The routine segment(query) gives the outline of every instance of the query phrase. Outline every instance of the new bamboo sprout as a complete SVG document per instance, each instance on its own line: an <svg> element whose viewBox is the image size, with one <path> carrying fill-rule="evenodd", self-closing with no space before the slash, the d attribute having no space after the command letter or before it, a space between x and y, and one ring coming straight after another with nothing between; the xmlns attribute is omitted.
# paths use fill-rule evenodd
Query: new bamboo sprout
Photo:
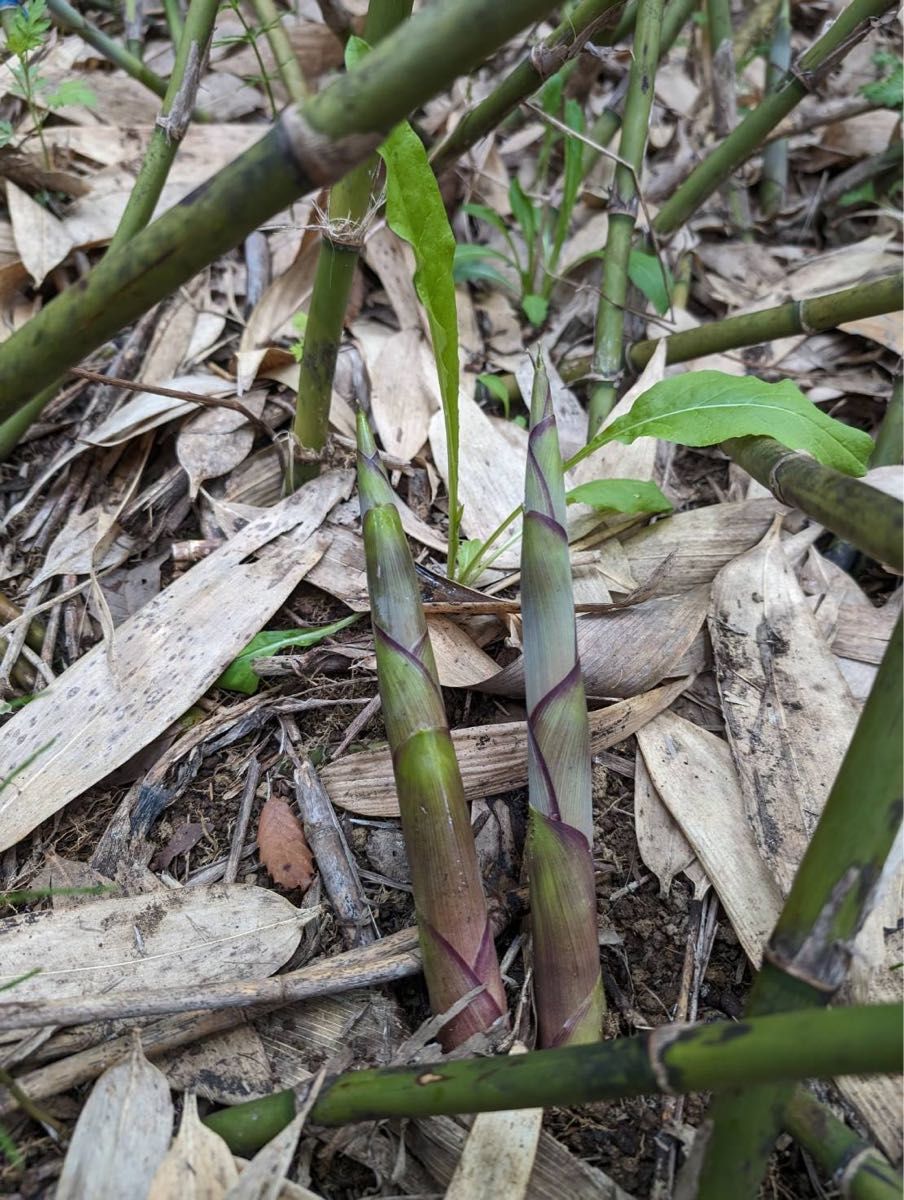
<svg viewBox="0 0 904 1200"><path fill-rule="evenodd" d="M409 863L426 981L433 1011L441 1015L475 989L483 988L444 1028L440 1037L448 1049L493 1024L507 1010L460 774L449 730L412 559L389 484L383 471L365 415L358 414L358 475L368 579L382 708L389 742Z"/></svg>
<svg viewBox="0 0 904 1200"><path fill-rule="evenodd" d="M528 717L529 825L526 851L531 894L535 994L541 1045L548 1047L598 1040L605 1007L600 968L593 861L590 743L585 694L577 650L562 464L548 378L539 366L534 381L526 473L521 566L523 637Z"/></svg>

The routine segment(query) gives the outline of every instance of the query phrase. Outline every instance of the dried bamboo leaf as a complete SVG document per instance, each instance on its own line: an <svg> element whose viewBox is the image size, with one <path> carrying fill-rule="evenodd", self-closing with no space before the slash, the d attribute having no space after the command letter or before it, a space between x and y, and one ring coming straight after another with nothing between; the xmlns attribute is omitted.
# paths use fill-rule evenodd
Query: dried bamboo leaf
<svg viewBox="0 0 904 1200"><path fill-rule="evenodd" d="M16 915L0 922L0 985L40 965L42 970L16 988L17 1000L59 1000L112 989L171 986L270 975L290 957L299 942L302 925L312 916L297 909L285 898L264 888L220 884L206 888L171 890L94 900L91 905Z"/></svg>
<svg viewBox="0 0 904 1200"><path fill-rule="evenodd" d="M65 224L61 221L46 207L39 204L26 192L7 179L6 184L6 199L16 246L35 287L39 288L50 271L65 259L74 245L73 239Z"/></svg>
<svg viewBox="0 0 904 1200"><path fill-rule="evenodd" d="M727 503L695 509L666 518L623 540L623 546L633 573L641 587L653 582L659 594L681 591L699 584L711 582L723 566L752 547L764 536L776 514L785 511L772 497Z"/></svg>
<svg viewBox="0 0 904 1200"><path fill-rule="evenodd" d="M172 1089L192 1092L217 1104L230 1105L261 1097L276 1089L276 1084L262 1040L253 1028L243 1024L155 1057L155 1063L164 1074Z"/></svg>
<svg viewBox="0 0 904 1200"><path fill-rule="evenodd" d="M241 413L231 409L214 408L203 410L186 422L179 431L176 442L176 456L189 477L189 497L195 499L201 483L226 474L246 459L252 448L256 432ZM267 393L259 390L243 396L242 405L259 418L263 412Z"/></svg>
<svg viewBox="0 0 904 1200"><path fill-rule="evenodd" d="M240 1177L229 1189L223 1200L276 1200L280 1195L284 1179L289 1168L307 1115L307 1111L301 1111L286 1127L261 1149L242 1171ZM315 1200L314 1193L307 1193Z"/></svg>
<svg viewBox="0 0 904 1200"><path fill-rule="evenodd" d="M649 689L671 674L696 637L704 621L709 602L709 587L704 585L679 594L657 596L633 606L602 614L585 614L576 621L578 652L587 693L591 697L631 697ZM499 695L520 696L524 694L523 657L478 686L478 690Z"/></svg>
<svg viewBox="0 0 904 1200"><path fill-rule="evenodd" d="M441 686L470 688L496 674L499 670L496 662L473 642L465 630L450 619L438 615L428 618L428 628Z"/></svg>
<svg viewBox="0 0 904 1200"><path fill-rule="evenodd" d="M523 1200L527 1193L542 1126L543 1109L522 1109L479 1114L474 1120L466 1139L456 1168L445 1194L445 1200ZM509 1053L523 1053L527 1049L517 1042Z"/></svg>
<svg viewBox="0 0 904 1200"><path fill-rule="evenodd" d="M502 724L478 726L453 731L452 738L461 770L466 800L473 800L525 786L527 782L527 722L510 722ZM321 769L321 778L334 804L360 815L373 816L399 816L399 811L394 782L391 757L387 747L347 756ZM595 753L619 743L672 703L687 685L687 680L679 680L590 714L591 752Z"/></svg>
<svg viewBox="0 0 904 1200"><path fill-rule="evenodd" d="M125 404L84 437L84 441L96 446L113 446L134 438L174 419L194 412L198 406L191 401L147 392L140 392L134 394ZM219 376L201 373L174 376L155 382L158 386L164 386L173 390L197 393L206 396L229 396L235 393L230 383Z"/></svg>
<svg viewBox="0 0 904 1200"><path fill-rule="evenodd" d="M189 1092L184 1096L182 1118L177 1136L153 1178L146 1200L221 1200L239 1177L231 1152L222 1138L200 1122L195 1095Z"/></svg>
<svg viewBox="0 0 904 1200"><path fill-rule="evenodd" d="M693 880L696 899L701 899L710 886L703 872L694 869L697 864L695 852L659 795L646 767L642 754L638 752L635 761L635 783L634 806L635 831L641 856L645 864L656 876L660 885L660 896L667 897L676 874L683 873Z"/></svg>
<svg viewBox="0 0 904 1200"><path fill-rule="evenodd" d="M0 795L0 850L13 845L49 816L128 759L178 718L208 689L323 554L327 541L316 532L330 509L350 492L352 474L335 470L317 478L245 528L206 559L179 578L115 631L110 655L99 645L68 669L34 702L0 729L0 780L10 780Z"/></svg>
<svg viewBox="0 0 904 1200"><path fill-rule="evenodd" d="M713 606L709 626L717 667L717 677L728 738L737 767L746 811L763 857L783 893L787 894L853 733L858 710L786 558L777 528L773 528L759 545L722 569L713 586Z"/></svg>
<svg viewBox="0 0 904 1200"><path fill-rule="evenodd" d="M438 386L434 359L419 328L408 328L392 334L374 357L366 360L371 383L371 410L384 450L405 462L409 462L426 443L431 416L439 407Z"/></svg>
<svg viewBox="0 0 904 1200"><path fill-rule="evenodd" d="M99 504L81 512L71 513L48 549L44 564L32 580L31 587L36 588L54 576L60 574L87 575L94 569L110 568L125 562L135 545L134 539L120 529ZM101 561L93 562L94 550L102 536L108 540L108 544L99 557Z"/></svg>
<svg viewBox="0 0 904 1200"><path fill-rule="evenodd" d="M754 835L748 823L738 777L727 743L672 713L665 711L637 731L638 742L648 773L661 798L689 842L712 883L746 954L758 966L766 943L781 910L781 895L759 852Z"/></svg>
<svg viewBox="0 0 904 1200"><path fill-rule="evenodd" d="M146 1060L136 1037L131 1055L100 1076L80 1114L69 1147L56 1191L57 1200L109 1200L146 1196L154 1176L168 1149L172 1132L173 1108L168 1086L162 1074Z"/></svg>

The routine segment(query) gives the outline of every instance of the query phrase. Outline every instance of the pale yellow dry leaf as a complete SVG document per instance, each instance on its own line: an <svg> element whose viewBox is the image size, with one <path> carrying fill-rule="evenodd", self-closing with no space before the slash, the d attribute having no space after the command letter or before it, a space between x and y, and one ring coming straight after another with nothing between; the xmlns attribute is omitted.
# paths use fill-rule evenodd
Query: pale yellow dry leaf
<svg viewBox="0 0 904 1200"><path fill-rule="evenodd" d="M851 738L858 710L784 553L777 527L772 529L760 544L724 567L714 582L709 627L717 668L716 674L728 738L739 775L745 808L763 858L786 896Z"/></svg>
<svg viewBox="0 0 904 1200"><path fill-rule="evenodd" d="M83 440L91 445L106 446L116 445L134 438L178 417L194 412L199 406L192 401L163 396L150 392L138 392L90 433L86 434ZM156 381L156 385L179 391L193 392L206 396L229 396L234 394L234 387L226 380L213 374L202 373L193 375L185 375Z"/></svg>
<svg viewBox="0 0 904 1200"><path fill-rule="evenodd" d="M44 564L32 580L32 588L38 587L47 580L58 574L86 575L94 568L103 569L119 565L126 560L134 547L136 541L116 525L109 526L110 516L98 505L78 513L71 513L48 549ZM93 563L94 548L105 531L113 534L98 563Z"/></svg>
<svg viewBox="0 0 904 1200"><path fill-rule="evenodd" d="M364 344L365 360L371 384L371 408L374 423L384 451L408 463L425 444L432 414L439 409L438 385L434 358L419 328L407 328L389 336L373 356L368 344Z"/></svg>
<svg viewBox="0 0 904 1200"><path fill-rule="evenodd" d="M46 208L35 201L25 192L7 179L6 184L6 197L16 248L35 287L40 287L47 275L66 258L73 246L73 239L63 223Z"/></svg>
<svg viewBox="0 0 904 1200"><path fill-rule="evenodd" d="M502 724L476 726L452 730L452 737L461 771L465 797L470 800L496 795L525 785L527 781L527 727L525 722L509 722ZM386 747L346 756L321 768L321 778L334 804L362 816L399 816L390 751ZM680 680L589 714L592 753L596 753L622 741L670 704L687 687L687 680Z"/></svg>
<svg viewBox="0 0 904 1200"><path fill-rule="evenodd" d="M428 333L413 282L415 267L414 256L410 246L396 235L385 223L379 223L372 228L366 238L363 250L364 261L378 277L394 311L401 330L417 329Z"/></svg>
<svg viewBox="0 0 904 1200"><path fill-rule="evenodd" d="M207 408L191 417L182 425L176 440L176 456L189 478L189 495L192 500L196 497L201 483L226 474L246 459L252 448L257 433L242 413L226 408ZM258 418L262 415L267 397L266 391L258 390L242 396L241 404Z"/></svg>
<svg viewBox="0 0 904 1200"><path fill-rule="evenodd" d="M892 314L882 314L839 324L839 329L871 340L894 352L900 358L904 353L904 315L900 311Z"/></svg>
<svg viewBox="0 0 904 1200"><path fill-rule="evenodd" d="M522 1200L526 1195L537 1149L543 1120L543 1108L535 1108L484 1113L478 1115L473 1121L455 1171L445 1193L445 1200ZM526 1053L526 1046L515 1042L509 1054Z"/></svg>
<svg viewBox="0 0 904 1200"><path fill-rule="evenodd" d="M221 1137L202 1124L198 1116L196 1096L189 1092L184 1095L182 1116L177 1136L153 1178L146 1200L222 1200L228 1190L239 1178L231 1151Z"/></svg>
<svg viewBox="0 0 904 1200"><path fill-rule="evenodd" d="M638 751L635 760L634 822L639 851L643 862L659 881L661 898L668 896L675 875L689 870L696 859L695 851L688 841L662 801L649 774L642 755ZM695 899L700 899L707 889L708 883L699 894L695 887Z"/></svg>
<svg viewBox="0 0 904 1200"><path fill-rule="evenodd" d="M180 577L114 632L111 656L98 645L58 677L27 710L22 710L0 730L0 778L10 778L0 797L0 849L15 844L41 822L128 759L171 724L208 689L323 554L329 539L316 533L329 511L350 493L352 472L332 471L320 476L246 527L207 558Z"/></svg>
<svg viewBox="0 0 904 1200"><path fill-rule="evenodd" d="M466 631L452 620L444 616L436 615L428 618L428 628L441 686L470 688L498 673L498 666L492 658L476 645Z"/></svg>
<svg viewBox="0 0 904 1200"><path fill-rule="evenodd" d="M656 790L692 847L711 882L746 954L756 966L781 910L781 894L761 857L746 815L744 802L730 749L724 741L670 712L663 712L636 732L643 760Z"/></svg>
<svg viewBox="0 0 904 1200"><path fill-rule="evenodd" d="M97 1081L78 1118L57 1185L56 1200L121 1200L125 1197L146 1197L157 1169L166 1155L172 1133L173 1107L165 1077L144 1057L136 1037L132 1051L126 1059L105 1071Z"/></svg>

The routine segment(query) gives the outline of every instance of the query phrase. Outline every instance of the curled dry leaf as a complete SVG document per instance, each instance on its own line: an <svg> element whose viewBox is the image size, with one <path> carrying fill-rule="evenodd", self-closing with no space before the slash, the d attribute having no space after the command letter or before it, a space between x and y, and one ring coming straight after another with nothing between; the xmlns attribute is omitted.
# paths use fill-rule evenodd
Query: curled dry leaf
<svg viewBox="0 0 904 1200"><path fill-rule="evenodd" d="M78 1118L56 1191L57 1200L82 1200L89 1196L94 1200L120 1200L124 1197L145 1197L170 1144L173 1116L173 1107L167 1082L159 1070L147 1061L136 1038L130 1055L100 1076Z"/></svg>
<svg viewBox="0 0 904 1200"><path fill-rule="evenodd" d="M182 1118L177 1136L154 1177L146 1200L222 1200L228 1190L239 1178L231 1151L221 1137L202 1124L198 1116L196 1096L188 1092L184 1097Z"/></svg>
<svg viewBox="0 0 904 1200"><path fill-rule="evenodd" d="M261 860L274 882L287 889L299 888L303 891L309 887L314 874L314 861L300 820L285 799L272 795L265 803L259 817L257 840Z"/></svg>

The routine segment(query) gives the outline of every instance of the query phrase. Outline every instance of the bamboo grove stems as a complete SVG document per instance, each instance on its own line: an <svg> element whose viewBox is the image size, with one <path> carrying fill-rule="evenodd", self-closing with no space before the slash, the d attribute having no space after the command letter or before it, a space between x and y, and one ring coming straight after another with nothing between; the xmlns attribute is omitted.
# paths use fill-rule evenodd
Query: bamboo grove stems
<svg viewBox="0 0 904 1200"><path fill-rule="evenodd" d="M534 958L534 984L540 1043L544 1048L599 1040L605 1003L601 979L592 843L593 839L589 726L581 667L578 659L562 465L548 376L540 364L534 378L527 460L521 562L521 591L528 733L529 814L526 859L531 891L531 923Z"/></svg>
<svg viewBox="0 0 904 1200"><path fill-rule="evenodd" d="M588 438L593 436L614 405L623 365L624 308L628 283L628 263L638 207L638 185L644 157L658 61L664 0L639 0L634 45L619 151L620 162L616 168L608 209L609 219L591 372L597 382L590 396L588 416Z"/></svg>
<svg viewBox="0 0 904 1200"><path fill-rule="evenodd" d="M706 6L710 46L715 132L719 138L726 138L737 124L736 73L732 36L731 0L707 0ZM729 178L723 186L723 194L727 202L732 222L745 238L749 239L751 219L747 193L736 180Z"/></svg>
<svg viewBox="0 0 904 1200"><path fill-rule="evenodd" d="M253 7L272 51L277 72L291 102L301 104L308 97L309 91L298 60L281 20L281 16L273 0L253 0Z"/></svg>
<svg viewBox="0 0 904 1200"><path fill-rule="evenodd" d="M761 213L767 218L774 216L784 204L788 173L788 142L786 137L768 142L763 151L762 176L759 189L759 204ZM767 63L766 88L768 94L778 90L791 65L791 33L790 0L781 0L775 20Z"/></svg>
<svg viewBox="0 0 904 1200"><path fill-rule="evenodd" d="M898 273L818 297L796 301L792 300L775 307L711 322L659 339L646 339L630 344L625 353L628 364L638 372L646 365L661 342L666 341L666 364L679 363L710 354L733 350L796 334L821 332L864 317L899 311L901 307L904 275ZM584 378L592 366L592 359L583 357L566 361L560 368L561 377L569 383Z"/></svg>
<svg viewBox="0 0 904 1200"><path fill-rule="evenodd" d="M747 1006L749 1016L828 1005L848 974L852 942L869 912L887 858L901 823L902 767L901 736L904 713L900 664L904 643L900 616L851 742L764 955L762 967L753 984ZM712 1131L701 1173L698 1200L722 1200L726 1178L732 1178L732 1194L738 1200L756 1198L791 1090L784 1084L734 1089L717 1100L711 1111Z"/></svg>
<svg viewBox="0 0 904 1200"><path fill-rule="evenodd" d="M139 173L109 249L112 254L129 243L134 236L148 224L159 199L180 144L191 120L201 76L205 66L214 24L219 8L219 0L191 0L165 97Z"/></svg>
<svg viewBox="0 0 904 1200"><path fill-rule="evenodd" d="M892 393L876 439L875 449L870 460L870 466L875 467L902 463L902 447L904 447L904 385L904 376L898 374L894 381Z"/></svg>
<svg viewBox="0 0 904 1200"><path fill-rule="evenodd" d="M902 550L902 517L904 506L896 499L857 480L818 463L803 452L792 451L769 437L747 437L724 442L721 447L735 462L766 487L782 502L798 508L868 556L900 573L904 570L904 554Z"/></svg>
<svg viewBox="0 0 904 1200"><path fill-rule="evenodd" d="M661 208L653 223L654 232L663 236L672 234L683 225L695 210L748 158L754 154L773 128L807 95L822 74L831 69L851 46L868 32L870 20L893 8L893 0L853 0L789 72L784 86L764 99L690 174Z"/></svg>
<svg viewBox="0 0 904 1200"><path fill-rule="evenodd" d="M309 450L320 451L326 445L333 379L345 316L362 244L375 179L380 166L376 157L372 155L354 168L331 189L329 201L329 222L322 234L313 289L308 309L299 374L294 431L298 443ZM411 15L411 0L370 0L365 28L365 39L372 45L380 41ZM293 463L289 490L300 481L301 470Z"/></svg>
<svg viewBox="0 0 904 1200"><path fill-rule="evenodd" d="M329 1126L374 1119L472 1113L531 1107L571 1106L637 1095L724 1089L740 1081L749 1084L858 1072L894 1072L899 1068L901 1052L901 1006L889 1005L790 1013L754 1018L746 1022L663 1026L639 1036L510 1056L446 1061L413 1067L353 1071L325 1082L309 1115L312 1123ZM291 1120L297 1104L293 1092L284 1092L216 1112L203 1120L238 1153L251 1152Z"/></svg>
<svg viewBox="0 0 904 1200"><path fill-rule="evenodd" d="M167 82L143 64L139 58L85 19L80 12L65 0L47 0L47 8L57 23L72 32L76 33L89 45L159 97L163 98L167 90Z"/></svg>
<svg viewBox="0 0 904 1200"><path fill-rule="evenodd" d="M506 116L562 67L574 51L582 46L608 11L616 7L618 0L581 0L565 20L516 67L486 98L467 113L448 136L431 152L430 160L437 174L452 163L483 137L495 129Z"/></svg>
<svg viewBox="0 0 904 1200"><path fill-rule="evenodd" d="M459 75L481 61L515 32L553 7L551 0L456 0L427 7L369 54L366 60L300 107L288 109L260 141L135 237L129 245L105 258L79 285L59 295L0 346L0 419L9 416L66 370L246 236L261 223L312 189L333 184L374 149L388 130Z"/></svg>
<svg viewBox="0 0 904 1200"><path fill-rule="evenodd" d="M448 725L414 567L394 497L379 460L366 417L358 413L358 477L368 581L382 709L389 742L410 869L425 976L434 1014L444 1014L476 988L479 992L439 1033L446 1050L489 1027L506 1013L506 1001L494 945L461 778Z"/></svg>
<svg viewBox="0 0 904 1200"><path fill-rule="evenodd" d="M620 127L622 118L620 110L626 88L618 87L606 107L599 115L590 130L589 140L596 145L584 145L583 162L585 177L602 154L595 146L606 147ZM669 0L663 14L660 38L660 61L673 46L693 11L697 8L698 0Z"/></svg>
<svg viewBox="0 0 904 1200"><path fill-rule="evenodd" d="M783 1122L784 1128L809 1152L838 1189L838 1194L851 1200L900 1200L902 1192L902 1179L885 1157L836 1117L829 1108L818 1101L803 1087L798 1087L786 1107Z"/></svg>

